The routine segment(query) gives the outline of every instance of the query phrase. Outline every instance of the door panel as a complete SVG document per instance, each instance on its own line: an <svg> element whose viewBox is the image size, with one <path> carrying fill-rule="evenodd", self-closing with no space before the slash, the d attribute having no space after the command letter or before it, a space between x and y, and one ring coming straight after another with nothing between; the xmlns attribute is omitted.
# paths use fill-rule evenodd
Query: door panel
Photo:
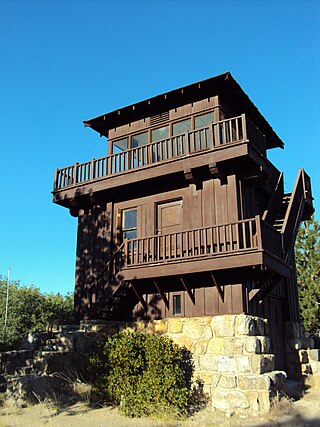
<svg viewBox="0 0 320 427"><path fill-rule="evenodd" d="M175 201L169 202L159 204L157 208L157 234L167 236L159 237L159 258L169 258L173 256L177 256L179 253L181 244L180 243L180 239L176 235L171 233L176 233L182 231L182 200Z"/></svg>

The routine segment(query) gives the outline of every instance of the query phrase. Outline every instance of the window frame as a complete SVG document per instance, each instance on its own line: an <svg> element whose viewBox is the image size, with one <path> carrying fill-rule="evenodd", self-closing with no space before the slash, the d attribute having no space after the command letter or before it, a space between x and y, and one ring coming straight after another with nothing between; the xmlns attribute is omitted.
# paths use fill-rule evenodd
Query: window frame
<svg viewBox="0 0 320 427"><path fill-rule="evenodd" d="M148 133L148 140L147 144L139 146L140 147L148 145L162 140L163 139L152 141L152 132L165 127L169 127L169 133L168 138L170 138L186 134L184 133L173 136L173 126L178 123L191 119L191 129L188 131L190 132L203 128L201 127L195 128L195 121L197 117L203 116L212 113L215 120L215 111L218 107L210 107L212 108L203 111L184 116L168 122L159 124L155 126L150 126L147 128L136 131L122 135L109 141L112 145L111 151L111 155L119 154L114 152L114 147L120 148L116 146L117 141L128 139L128 149L122 152L139 147L132 147L134 137L144 133ZM220 112L219 115L220 118Z"/></svg>

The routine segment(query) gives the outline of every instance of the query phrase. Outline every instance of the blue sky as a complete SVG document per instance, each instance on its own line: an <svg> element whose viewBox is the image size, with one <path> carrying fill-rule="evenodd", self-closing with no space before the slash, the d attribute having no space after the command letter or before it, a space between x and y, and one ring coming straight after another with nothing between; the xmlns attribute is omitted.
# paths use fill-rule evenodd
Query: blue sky
<svg viewBox="0 0 320 427"><path fill-rule="evenodd" d="M82 121L147 98L224 72L229 70L285 143L285 150L269 150L269 157L285 174L286 189L291 192L298 168L303 167L311 175L315 205L319 210L320 182L319 176L320 74L320 0L241 1L163 0L72 1L0 0L0 121L1 167L0 190L2 198L0 213L0 274L7 275L7 268L11 267L11 278L28 285L33 284L45 292L73 292L75 263L76 219L69 215L68 210L51 202L54 169L106 155L106 140L91 130L83 127Z"/></svg>

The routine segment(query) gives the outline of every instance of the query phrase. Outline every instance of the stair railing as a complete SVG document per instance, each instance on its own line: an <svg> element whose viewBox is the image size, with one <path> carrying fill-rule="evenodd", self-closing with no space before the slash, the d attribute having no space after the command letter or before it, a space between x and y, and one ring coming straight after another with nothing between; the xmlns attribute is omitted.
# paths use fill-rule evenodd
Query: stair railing
<svg viewBox="0 0 320 427"><path fill-rule="evenodd" d="M310 188L306 189L306 181L308 184L308 177L303 169L299 169L293 192L292 192L288 206L286 212L281 232L283 236L283 248L286 262L291 255L294 245L295 240L298 232L299 226L303 216L304 206L308 196Z"/></svg>

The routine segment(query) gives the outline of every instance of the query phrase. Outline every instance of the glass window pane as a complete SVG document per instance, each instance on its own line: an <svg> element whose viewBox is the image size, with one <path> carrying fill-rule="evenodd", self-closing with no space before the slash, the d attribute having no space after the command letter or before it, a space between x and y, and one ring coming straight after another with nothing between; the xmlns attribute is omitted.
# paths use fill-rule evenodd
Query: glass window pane
<svg viewBox="0 0 320 427"><path fill-rule="evenodd" d="M181 296L179 295L174 295L173 298L173 313L174 315L179 314L181 314Z"/></svg>
<svg viewBox="0 0 320 427"><path fill-rule="evenodd" d="M152 130L152 133L151 138L152 142L157 141L159 141L165 139L169 137L169 127L167 126L165 126L160 128Z"/></svg>
<svg viewBox="0 0 320 427"><path fill-rule="evenodd" d="M114 142L113 145L113 152L114 154L120 151L123 151L128 149L128 138L124 138Z"/></svg>
<svg viewBox="0 0 320 427"><path fill-rule="evenodd" d="M173 124L173 136L179 135L191 130L191 119L187 119L180 122L176 123Z"/></svg>
<svg viewBox="0 0 320 427"><path fill-rule="evenodd" d="M124 231L123 234L123 238L126 239L136 239L137 237L137 230L131 230L127 231Z"/></svg>
<svg viewBox="0 0 320 427"><path fill-rule="evenodd" d="M138 228L137 227L137 209L131 209L123 212L123 230L134 229Z"/></svg>
<svg viewBox="0 0 320 427"><path fill-rule="evenodd" d="M195 129L197 129L203 127L210 125L209 124L214 122L214 114L215 113L212 112L208 113L198 116L195 117Z"/></svg>
<svg viewBox="0 0 320 427"><path fill-rule="evenodd" d="M140 146L147 145L148 143L148 132L146 132L132 136L132 146L131 148L139 147Z"/></svg>

